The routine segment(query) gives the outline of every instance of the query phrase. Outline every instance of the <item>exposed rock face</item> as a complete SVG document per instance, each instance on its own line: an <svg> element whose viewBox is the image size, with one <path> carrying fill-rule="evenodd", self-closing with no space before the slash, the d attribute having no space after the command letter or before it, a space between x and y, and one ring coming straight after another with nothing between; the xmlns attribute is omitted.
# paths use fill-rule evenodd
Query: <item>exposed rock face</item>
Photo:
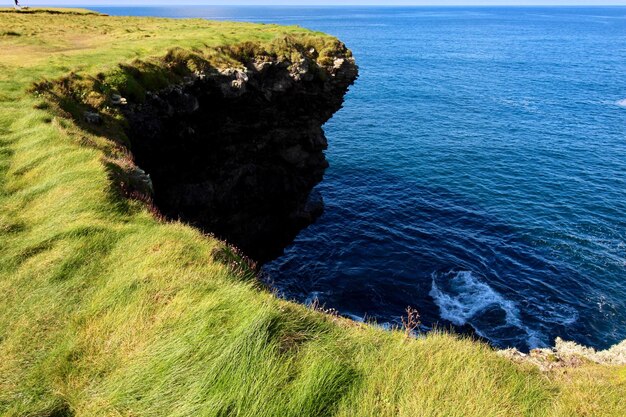
<svg viewBox="0 0 626 417"><path fill-rule="evenodd" d="M614 365L618 366L626 364L626 341L617 344L606 350L600 351L574 343L570 341L565 341L557 337L553 348L543 348L531 350L529 354L522 353L516 349L508 349L497 352L502 356L507 357L517 362L530 363L535 365L545 371L551 370L557 368L580 366L586 362L592 362L605 365Z"/></svg>
<svg viewBox="0 0 626 417"><path fill-rule="evenodd" d="M314 59L304 57L297 63L273 61L251 61L243 68L231 68L208 74L198 74L183 84L148 94L145 103L128 105L124 109L129 125L129 135L137 164L149 174L153 182L155 203L166 216L188 222L233 244L254 260L263 262L280 255L301 229L312 223L322 212L323 204L319 195L311 195L312 188L320 182L328 165L323 152L328 146L321 126L341 107L344 95L357 76L357 68L352 58L338 55L330 65L320 66Z"/></svg>

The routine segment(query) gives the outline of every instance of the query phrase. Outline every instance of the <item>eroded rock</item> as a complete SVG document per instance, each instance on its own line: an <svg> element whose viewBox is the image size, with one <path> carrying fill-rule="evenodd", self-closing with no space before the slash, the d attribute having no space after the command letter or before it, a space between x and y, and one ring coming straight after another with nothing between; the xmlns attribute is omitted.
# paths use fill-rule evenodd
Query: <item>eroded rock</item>
<svg viewBox="0 0 626 417"><path fill-rule="evenodd" d="M328 145L321 126L342 106L344 94L357 77L357 68L352 58L343 55L327 67L319 66L316 61L304 57L297 63L253 59L245 68L228 68L208 74L197 74L192 80L148 95L144 103L131 103L123 109L129 123L128 133L137 163L151 177L155 203L166 216L183 220L232 243L256 261L264 262L279 255L301 229L309 225L321 214L323 206L321 196L310 191L321 181L328 164L323 152Z"/></svg>
<svg viewBox="0 0 626 417"><path fill-rule="evenodd" d="M545 371L557 368L570 367L577 367L589 362L606 365L626 365L626 340L603 351L597 351L592 348L583 346L571 341L566 341L557 337L554 348L543 348L531 350L528 354L523 353L516 349L508 349L497 352L501 355L517 362L521 362L530 363Z"/></svg>
<svg viewBox="0 0 626 417"><path fill-rule="evenodd" d="M99 113L86 111L85 113L84 111L84 118L86 122L91 124L96 125L102 124L102 118Z"/></svg>

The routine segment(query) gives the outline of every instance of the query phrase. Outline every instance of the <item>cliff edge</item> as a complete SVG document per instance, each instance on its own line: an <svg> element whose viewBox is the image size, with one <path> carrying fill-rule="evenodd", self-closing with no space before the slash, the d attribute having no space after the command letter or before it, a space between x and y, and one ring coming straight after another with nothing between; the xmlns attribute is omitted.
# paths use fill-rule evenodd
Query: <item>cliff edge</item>
<svg viewBox="0 0 626 417"><path fill-rule="evenodd" d="M289 58L278 56L270 51L256 51L238 59L239 67L220 68L206 67L186 77L185 81L158 91L149 92L142 103L131 102L121 110L129 122L128 135L137 165L150 175L154 190L154 203L170 219L180 219L228 241L254 260L263 262L279 255L301 229L309 225L321 214L323 207L321 196L311 190L321 181L328 164L323 153L328 145L321 126L342 106L344 94L357 77L357 67L345 46L339 44L332 54L319 63L319 53L314 46L293 43Z"/></svg>
<svg viewBox="0 0 626 417"><path fill-rule="evenodd" d="M312 189L321 181L328 164L323 153L328 144L321 126L342 106L344 95L357 77L358 70L350 51L340 42L331 38L297 37L286 36L266 45L256 42L246 42L204 50L171 49L164 57L122 65L117 69L91 77L70 74L57 80L38 83L34 88L37 94L46 96L86 130L107 135L129 149L135 170L116 177L127 196L148 200L168 219L183 221L227 241L255 261L263 262L278 256L303 228L311 224L323 211L322 197Z"/></svg>

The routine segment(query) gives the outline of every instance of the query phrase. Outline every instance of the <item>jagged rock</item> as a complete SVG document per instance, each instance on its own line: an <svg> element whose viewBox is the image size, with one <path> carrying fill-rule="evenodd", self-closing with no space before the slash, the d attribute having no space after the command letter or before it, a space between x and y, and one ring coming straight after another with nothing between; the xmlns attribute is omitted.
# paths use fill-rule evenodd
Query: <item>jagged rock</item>
<svg viewBox="0 0 626 417"><path fill-rule="evenodd" d="M273 65L272 62L264 61L254 61L252 64L253 69L258 72L263 72L269 68Z"/></svg>
<svg viewBox="0 0 626 417"><path fill-rule="evenodd" d="M148 174L142 169L138 167L134 167L134 169L130 172L129 179L133 189L143 194L151 196L154 194L154 189L150 175Z"/></svg>
<svg viewBox="0 0 626 417"><path fill-rule="evenodd" d="M243 71L237 71L235 74L237 80L244 82L244 83L249 81L249 77L247 73Z"/></svg>
<svg viewBox="0 0 626 417"><path fill-rule="evenodd" d="M244 88L245 84L245 81L237 79L231 82L231 87L235 89L240 89Z"/></svg>
<svg viewBox="0 0 626 417"><path fill-rule="evenodd" d="M206 73L205 73L201 71L195 71L194 74L194 76L198 79L202 80L207 77Z"/></svg>
<svg viewBox="0 0 626 417"><path fill-rule="evenodd" d="M301 58L300 62L292 64L290 74L291 78L297 81L310 81L314 78L314 74L311 72L310 67L311 63L309 59L305 58Z"/></svg>
<svg viewBox="0 0 626 417"><path fill-rule="evenodd" d="M218 70L219 73L225 76L229 77L233 77L234 75L238 70L234 68L226 68L224 69Z"/></svg>
<svg viewBox="0 0 626 417"><path fill-rule="evenodd" d="M111 104L114 105L118 106L119 105L126 105L127 103L127 99L122 97L118 94L113 94L111 97Z"/></svg>
<svg viewBox="0 0 626 417"><path fill-rule="evenodd" d="M497 352L502 356L506 357L518 362L530 363L545 371L557 368L580 366L586 362L592 362L605 365L626 365L626 340L620 343L602 351L580 345L574 342L566 341L557 337L553 348L547 348L533 349L527 354L523 353L516 349L508 349Z"/></svg>
<svg viewBox="0 0 626 417"><path fill-rule="evenodd" d="M137 164L149 173L154 189L154 200L162 213L172 218L179 218L229 241L255 260L262 262L278 256L303 227L309 226L321 213L323 206L321 196L311 191L320 182L328 165L323 153L327 143L321 127L342 105L345 92L357 77L357 68L352 59L344 56L341 66L320 67L314 60L303 57L295 65L288 62L268 61L265 56L262 60L251 60L247 65L249 69L229 68L207 73L206 77L194 77L193 81L148 94L144 103L131 103L123 109L129 123L128 133ZM323 72L334 77L318 77Z"/></svg>
<svg viewBox="0 0 626 417"><path fill-rule="evenodd" d="M102 123L102 118L99 113L91 112L88 111L84 113L84 117L86 122L91 124L98 125Z"/></svg>

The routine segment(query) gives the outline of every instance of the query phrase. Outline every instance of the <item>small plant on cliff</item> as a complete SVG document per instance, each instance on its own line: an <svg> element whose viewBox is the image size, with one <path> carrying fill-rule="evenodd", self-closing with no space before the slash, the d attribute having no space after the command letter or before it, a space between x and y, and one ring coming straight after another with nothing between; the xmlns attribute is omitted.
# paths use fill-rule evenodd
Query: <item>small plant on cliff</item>
<svg viewBox="0 0 626 417"><path fill-rule="evenodd" d="M420 315L417 309L413 308L409 306L405 309L407 316L401 318L403 330L404 328L406 338L411 337L414 333L417 328L418 331L421 324Z"/></svg>
<svg viewBox="0 0 626 417"><path fill-rule="evenodd" d="M328 308L324 305L320 303L319 299L316 296L309 305L309 308L314 311L320 312L334 317L339 317L339 311L333 308Z"/></svg>

